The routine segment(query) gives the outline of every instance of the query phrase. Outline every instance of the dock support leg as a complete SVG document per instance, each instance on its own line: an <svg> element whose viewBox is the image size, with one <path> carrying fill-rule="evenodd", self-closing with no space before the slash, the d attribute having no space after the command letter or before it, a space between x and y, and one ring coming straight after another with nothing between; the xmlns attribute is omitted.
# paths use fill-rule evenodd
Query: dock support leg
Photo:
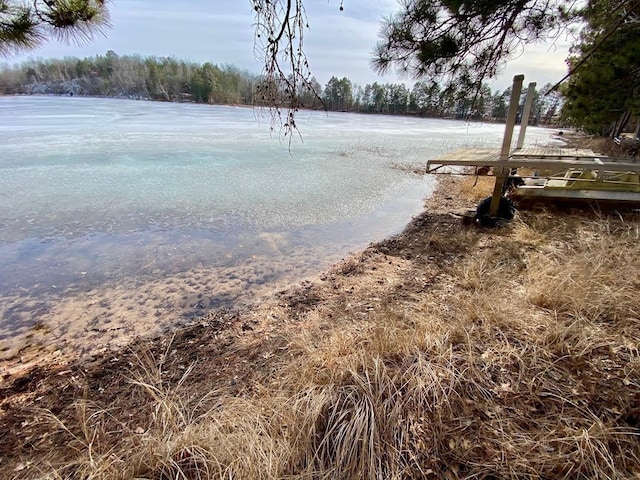
<svg viewBox="0 0 640 480"><path fill-rule="evenodd" d="M509 157L512 138L519 106L519 101L524 79L524 75L515 75L513 81L512 90L509 109L505 129L500 157L500 161L507 161ZM493 218L497 216L503 185L510 169L502 167L498 173L495 184L490 209L490 214Z"/></svg>
<svg viewBox="0 0 640 480"><path fill-rule="evenodd" d="M521 119L519 135L517 140L516 149L522 149L523 147L526 131L528 125L535 93L536 82L531 82L528 86L525 103Z"/></svg>

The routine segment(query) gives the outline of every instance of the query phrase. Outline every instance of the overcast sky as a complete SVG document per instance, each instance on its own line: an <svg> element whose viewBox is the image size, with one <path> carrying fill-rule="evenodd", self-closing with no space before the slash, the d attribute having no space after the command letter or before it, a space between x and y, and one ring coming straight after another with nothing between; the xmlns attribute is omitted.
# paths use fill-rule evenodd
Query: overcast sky
<svg viewBox="0 0 640 480"><path fill-rule="evenodd" d="M112 27L106 31L106 36L82 45L69 44L50 41L37 50L5 60L10 64L32 58L58 58L67 56L82 57L105 53L110 49L119 54L139 54L143 56L168 56L201 63L207 61L217 64L232 64L256 74L261 72L261 65L253 52L254 18L250 0L111 0L110 7ZM415 81L397 78L394 74L379 76L370 69L371 52L377 39L381 19L396 10L397 0L344 0L344 11L339 11L339 0L305 0L310 28L305 37L305 48L312 72L323 87L332 75L347 77L357 84L405 81L410 87ZM513 74L524 73L526 83L536 81L540 86L560 80L566 72L565 61L568 45L561 40L554 45L534 45L510 63L498 79L490 82L492 88L503 89L510 85Z"/></svg>

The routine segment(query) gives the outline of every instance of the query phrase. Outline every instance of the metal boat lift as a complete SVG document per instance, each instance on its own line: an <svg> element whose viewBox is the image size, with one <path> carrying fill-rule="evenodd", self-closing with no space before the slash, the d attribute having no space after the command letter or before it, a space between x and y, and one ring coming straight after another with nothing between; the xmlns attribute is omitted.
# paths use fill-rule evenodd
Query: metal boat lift
<svg viewBox="0 0 640 480"><path fill-rule="evenodd" d="M621 161L598 154L589 149L546 147L533 147L523 148L524 141L535 90L536 83L529 84L518 137L515 149L510 149L515 126L524 75L516 75L513 80L512 92L501 150L469 148L458 149L427 162L427 173L435 173L444 166L483 167L491 167L496 178L490 209L490 216L496 217L505 182L511 171L521 168L536 170L546 169L564 172L561 176L553 176L543 179L544 185L525 185L517 187L514 193L514 198L554 198L613 201L640 202L640 162L629 160Z"/></svg>

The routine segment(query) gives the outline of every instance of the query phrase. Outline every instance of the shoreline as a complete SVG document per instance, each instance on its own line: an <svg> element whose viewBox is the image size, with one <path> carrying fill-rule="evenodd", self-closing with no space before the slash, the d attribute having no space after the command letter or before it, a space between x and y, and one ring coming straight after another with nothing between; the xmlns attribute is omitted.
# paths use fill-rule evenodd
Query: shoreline
<svg viewBox="0 0 640 480"><path fill-rule="evenodd" d="M474 205L477 192L463 179L444 176L423 209L401 233L354 253L321 274L281 290L253 308L227 308L201 318L196 324L137 342L88 364L52 364L13 378L0 391L0 456L7 459L0 470L25 479L34 471L89 472L104 468L99 478L109 478L130 464L122 478L155 477L168 468L193 469L184 459L202 452L201 473L210 465L227 465L242 478L253 478L267 466L260 463L263 441L284 446L266 478L343 467L313 463L300 467L297 448L308 448L301 458L318 458L314 434L334 442L333 429L317 432L335 411L336 430L355 428L351 415L368 405L396 413L375 415L374 430L383 436L389 427L392 435L384 438L375 459L384 459L398 447L388 443L401 438L410 456L405 478L424 478L427 466L433 478L458 478L458 471L474 476L513 477L515 464L520 474L567 478L571 472L591 478L623 478L640 471L638 429L640 422L640 371L637 367L637 287L623 280L637 270L637 214L604 216L585 209L580 215L546 210L526 211L505 229L487 230L463 226L459 214ZM156 419L185 415L193 419L168 427ZM584 443L592 442L616 463L604 461ZM102 444L83 445L83 431ZM149 451L151 444L166 448L166 460L157 449ZM479 187L487 187L490 179L480 178ZM597 426L597 437L583 435ZM300 446L311 430L310 445ZM69 452L68 441L78 450Z"/></svg>
<svg viewBox="0 0 640 480"><path fill-rule="evenodd" d="M114 348L123 348L152 332L156 335L196 323L201 317L214 315L219 310L235 309L239 306L246 310L270 297L274 291L290 287L319 274L355 251L350 241L344 244L312 246L317 227L307 227L309 239L301 240L301 231L288 232L297 244L280 232L262 232L254 240L263 244L263 252L242 252L228 251L220 264L203 265L197 262L190 269L167 273L155 268L163 274L126 276L120 280L93 284L52 285L44 290L44 295L27 296L16 293L3 297L2 312L8 320L27 326L3 339L0 331L0 366L6 378L52 362L79 362L83 358L93 363ZM378 209L402 208L419 209L408 207L412 192L392 200ZM374 223L377 211L359 217L359 223ZM330 234L344 236L342 224L325 228ZM422 178L420 186L413 187L415 191L434 188ZM422 176L411 170L405 173L413 178ZM0 389L7 381L0 377ZM9 322L5 327L6 332L12 326Z"/></svg>
<svg viewBox="0 0 640 480"><path fill-rule="evenodd" d="M170 291L169 296L173 295L175 304L197 303L203 297L194 290L205 290L209 281L227 283L225 278L232 277L237 279L231 282L243 282L247 284L232 302L219 308L214 308L199 317L196 309L186 317L184 311L174 320L163 323L158 330L150 334L147 325L136 326L135 317L141 313L135 306L139 302L118 285L112 289L115 293L114 304L122 304L121 313L131 318L110 331L107 309L111 310L103 296L92 298L96 294L89 292L89 302L83 307L70 301L69 305L60 307L61 318L82 311L82 316L91 315L91 310L102 307L96 319L104 317L105 327L89 328L98 334L110 337L94 344L76 345L72 338L60 345L54 337L49 344L41 343L38 334L41 328L45 335L52 327L36 325L25 341L35 340L33 344L22 343L4 351L5 357L0 361L4 371L0 381L0 389L11 389L10 383L33 370L39 371L48 369L55 365L65 368L70 365L81 367L86 364L93 367L101 364L100 357L118 356L122 352L137 344L162 342L174 332L209 324L212 318L215 324L220 317L252 316L252 311L258 309L261 303L272 301L279 295L287 296L289 291L296 291L352 262L354 258L362 257L368 250L402 235L429 211L442 212L462 211L471 207L473 203L457 201L447 193L451 185L456 183L456 178L445 178L439 180L434 190L428 198L424 199L422 211L411 219L401 232L377 242L373 242L361 250L350 252L340 260L312 273L302 276L286 272L275 284L252 285L250 280L241 280L242 272L254 265L231 269L226 273L213 269L206 269L209 273L195 274L191 271L152 283L166 285ZM84 324L79 324L79 336L83 337ZM132 328L133 330L123 335L116 332ZM176 316L169 309L164 315ZM186 282L187 287L182 288L178 285ZM148 296L156 298L151 290ZM185 293L189 297L184 301ZM106 297L114 297L107 293Z"/></svg>
<svg viewBox="0 0 640 480"><path fill-rule="evenodd" d="M62 97L75 98L103 99L126 100L140 102L150 102L164 104L176 104L199 105L215 107L246 108L270 112L272 107L268 105L256 105L237 103L217 103L199 102L183 100L166 100L147 98L135 98L123 96L89 95L84 95L25 93L19 94L0 94L0 98L7 97L43 97L47 98L51 97L58 98ZM414 114L399 114L362 111L328 110L321 108L308 108L302 107L298 109L301 112L328 114L334 113L345 114L356 114L398 118L436 119L440 120L459 121L467 123L483 123L490 124L505 125L506 119L495 120L480 118L463 118ZM536 124L530 126L553 130L558 128L567 130L561 126Z"/></svg>

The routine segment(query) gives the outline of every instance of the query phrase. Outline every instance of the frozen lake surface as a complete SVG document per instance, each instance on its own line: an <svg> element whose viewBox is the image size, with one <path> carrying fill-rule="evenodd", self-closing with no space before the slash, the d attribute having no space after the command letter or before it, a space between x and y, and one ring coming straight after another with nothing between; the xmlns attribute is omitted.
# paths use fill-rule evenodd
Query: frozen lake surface
<svg viewBox="0 0 640 480"><path fill-rule="evenodd" d="M0 351L9 359L26 343L63 344L70 338L118 338L149 331L150 326L160 326L266 292L265 288L283 281L294 281L328 266L350 252L400 231L422 207L422 199L433 189L434 179L407 173L412 167L425 165L428 159L459 146L499 147L505 126L455 121L337 113L303 112L297 117L303 140L296 137L290 145L269 134L269 118L250 108L83 98L39 97L0 97ZM547 143L549 131L533 128L528 131L528 144Z"/></svg>

